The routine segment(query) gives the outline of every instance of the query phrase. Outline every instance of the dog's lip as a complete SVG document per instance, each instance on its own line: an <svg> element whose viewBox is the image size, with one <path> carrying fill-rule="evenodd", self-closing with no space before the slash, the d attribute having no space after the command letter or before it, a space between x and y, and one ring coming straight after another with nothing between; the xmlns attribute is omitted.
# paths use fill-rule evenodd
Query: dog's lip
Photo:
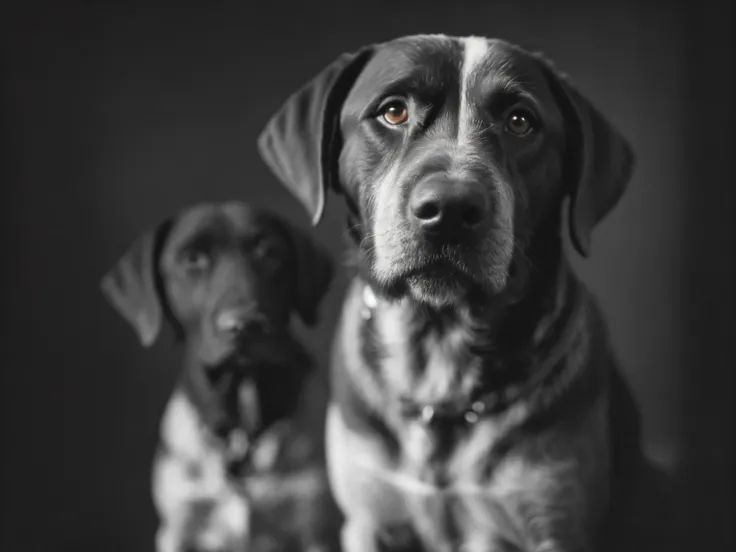
<svg viewBox="0 0 736 552"><path fill-rule="evenodd" d="M270 333L253 336L242 336L235 344L232 355L239 362L245 364L262 364L285 365L292 361L296 353L286 328L274 328Z"/></svg>
<svg viewBox="0 0 736 552"><path fill-rule="evenodd" d="M410 267L403 270L399 276L403 279L428 277L431 278L440 278L451 277L456 278L459 276L471 280L475 280L476 271L474 271L465 263L455 259L443 256L431 259L424 262L414 264Z"/></svg>
<svg viewBox="0 0 736 552"><path fill-rule="evenodd" d="M286 359L282 358L278 351L274 352L274 348L259 344L248 347L240 347L233 351L232 358L236 363L243 367L267 365L273 365L275 366L287 364Z"/></svg>
<svg viewBox="0 0 736 552"><path fill-rule="evenodd" d="M208 371L212 374L228 372L229 371L246 378L253 378L257 372L274 369L277 370L288 368L291 359L281 358L275 355L261 354L256 354L249 352L236 350L215 364L208 367Z"/></svg>

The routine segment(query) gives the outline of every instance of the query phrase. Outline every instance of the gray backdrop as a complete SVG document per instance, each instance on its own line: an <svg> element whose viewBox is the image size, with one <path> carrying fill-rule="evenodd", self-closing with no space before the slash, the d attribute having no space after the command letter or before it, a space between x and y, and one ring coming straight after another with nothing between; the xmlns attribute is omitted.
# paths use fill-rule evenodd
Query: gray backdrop
<svg viewBox="0 0 736 552"><path fill-rule="evenodd" d="M402 34L425 32L498 36L547 53L631 140L639 155L638 170L622 203L595 234L593 259L575 263L608 312L614 344L645 412L647 445L654 456L684 471L684 496L696 549L726 548L733 503L732 455L733 223L732 129L733 125L733 8L719 8L711 0L659 9L621 0L600 2L362 1L291 4L275 0L257 8L242 3L219 8L203 2L199 8L91 7L65 2L43 7L27 3L2 17L5 73L2 99L6 158L3 182L3 317L1 385L2 469L1 550L151 550L155 519L149 496L149 470L159 419L175 374L176 358L168 335L149 351L142 350L130 329L101 298L97 281L141 232L191 202L240 198L270 207L306 226L306 215L269 174L254 150L256 134L283 99L340 53ZM310 335L316 351L324 362L347 276L340 273L324 306L324 324ZM344 209L332 195L326 218L315 233L339 257L344 248Z"/></svg>

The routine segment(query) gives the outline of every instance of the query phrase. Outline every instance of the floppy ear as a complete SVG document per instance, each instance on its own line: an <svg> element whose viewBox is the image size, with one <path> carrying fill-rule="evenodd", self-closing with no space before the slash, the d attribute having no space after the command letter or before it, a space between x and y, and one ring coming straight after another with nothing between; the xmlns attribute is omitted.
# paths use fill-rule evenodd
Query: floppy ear
<svg viewBox="0 0 736 552"><path fill-rule="evenodd" d="M343 103L361 71L372 55L372 48L368 47L354 54L343 54L305 85L287 99L283 106L271 118L259 136L257 142L259 153L268 167L282 183L306 208L314 226L320 221L323 213L327 188L339 189L337 178L337 162L341 145L339 129L339 118Z"/></svg>
<svg viewBox="0 0 736 552"><path fill-rule="evenodd" d="M591 236L593 229L616 205L625 191L634 171L635 155L629 143L611 123L569 81L567 76L557 71L549 61L539 56L545 68L550 73L553 88L559 100L568 125L568 153L566 173L571 197L569 212L569 230L573 244L582 256L589 257L591 249Z"/></svg>
<svg viewBox="0 0 736 552"><path fill-rule="evenodd" d="M157 266L160 247L168 230L169 224L165 223L156 230L139 237L118 262L101 280L101 289L106 298L122 317L130 323L136 331L143 346L148 347L154 343L161 329L163 317L163 307L157 284L158 274Z"/></svg>
<svg viewBox="0 0 736 552"><path fill-rule="evenodd" d="M281 221L289 236L296 254L296 300L294 308L304 323L309 326L314 326L318 320L318 307L326 294L332 281L334 270L332 259L326 249L318 243L303 230L285 222Z"/></svg>

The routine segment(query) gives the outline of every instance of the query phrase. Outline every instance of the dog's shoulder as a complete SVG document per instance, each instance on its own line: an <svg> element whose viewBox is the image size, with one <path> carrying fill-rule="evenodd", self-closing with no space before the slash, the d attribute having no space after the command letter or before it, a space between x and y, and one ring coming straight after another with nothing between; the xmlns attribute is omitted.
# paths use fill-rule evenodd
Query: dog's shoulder
<svg viewBox="0 0 736 552"><path fill-rule="evenodd" d="M367 435L380 435L385 443L395 444L383 420L384 410L387 405L387 395L375 369L371 369L372 362L386 354L373 347L372 331L371 325L365 323L367 316L363 296L365 283L362 278L355 276L346 292L342 310L333 339L332 359L330 365L330 401L339 406L343 420L352 432Z"/></svg>

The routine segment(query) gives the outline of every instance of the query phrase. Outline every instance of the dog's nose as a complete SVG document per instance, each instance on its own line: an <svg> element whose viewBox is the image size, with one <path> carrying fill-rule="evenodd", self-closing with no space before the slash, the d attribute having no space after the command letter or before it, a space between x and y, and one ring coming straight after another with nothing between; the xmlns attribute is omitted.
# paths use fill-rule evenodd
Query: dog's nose
<svg viewBox="0 0 736 552"><path fill-rule="evenodd" d="M455 180L444 177L435 177L426 179L418 184L412 192L409 203L410 217L416 227L429 234L444 235L478 231L488 219L488 214L490 203L486 188L480 182L469 180Z"/></svg>
<svg viewBox="0 0 736 552"><path fill-rule="evenodd" d="M257 314L253 314L252 310L238 307L233 307L220 310L215 318L215 326L218 332L222 333L255 335L268 332L268 327L267 320L262 316Z"/></svg>

